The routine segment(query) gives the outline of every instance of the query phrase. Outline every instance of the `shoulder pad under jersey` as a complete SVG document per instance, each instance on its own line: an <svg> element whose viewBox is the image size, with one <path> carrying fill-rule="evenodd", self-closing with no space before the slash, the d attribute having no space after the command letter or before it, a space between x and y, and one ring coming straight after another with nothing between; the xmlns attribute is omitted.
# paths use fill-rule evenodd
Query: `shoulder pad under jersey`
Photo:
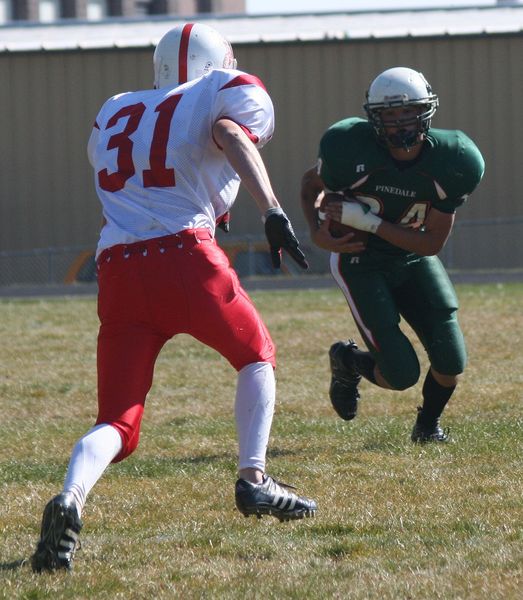
<svg viewBox="0 0 523 600"><path fill-rule="evenodd" d="M475 143L462 131L454 130L430 129L428 136L428 140L432 147L429 154L431 175L448 200L458 200L463 199L477 187L483 175L485 167L484 159Z"/></svg>
<svg viewBox="0 0 523 600"><path fill-rule="evenodd" d="M274 108L270 97L263 83L257 76L234 70L217 70L210 71L207 78L216 80L216 93L214 97L212 112L213 122L222 117L231 118L242 127L252 141L260 148L271 139L274 129Z"/></svg>
<svg viewBox="0 0 523 600"><path fill-rule="evenodd" d="M378 145L372 125L366 120L354 117L345 119L334 124L325 132L320 141L319 156L319 173L325 185L331 190L336 191L350 187L369 173L380 166L384 161L384 149Z"/></svg>

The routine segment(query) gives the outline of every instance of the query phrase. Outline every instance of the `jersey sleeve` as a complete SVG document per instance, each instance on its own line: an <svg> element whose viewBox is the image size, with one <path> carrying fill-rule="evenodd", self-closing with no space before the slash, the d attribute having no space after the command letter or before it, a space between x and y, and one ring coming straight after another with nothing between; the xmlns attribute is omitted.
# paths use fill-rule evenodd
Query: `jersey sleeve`
<svg viewBox="0 0 523 600"><path fill-rule="evenodd" d="M98 142L99 132L99 126L96 120L93 125L93 128L90 135L87 146L87 155L91 166L95 167L94 158L94 152Z"/></svg>
<svg viewBox="0 0 523 600"><path fill-rule="evenodd" d="M238 71L222 71L221 84L216 95L213 111L213 121L215 122L221 118L227 118L238 124L258 148L263 147L272 137L274 130L274 109L272 101L263 84L256 76Z"/></svg>
<svg viewBox="0 0 523 600"><path fill-rule="evenodd" d="M440 201L434 204L434 208L445 213L454 213L456 209L463 204L482 179L485 168L485 163L480 151L474 142L461 131L449 132L453 138L450 147L450 152L445 158L445 166L436 177L435 184L442 197Z"/></svg>

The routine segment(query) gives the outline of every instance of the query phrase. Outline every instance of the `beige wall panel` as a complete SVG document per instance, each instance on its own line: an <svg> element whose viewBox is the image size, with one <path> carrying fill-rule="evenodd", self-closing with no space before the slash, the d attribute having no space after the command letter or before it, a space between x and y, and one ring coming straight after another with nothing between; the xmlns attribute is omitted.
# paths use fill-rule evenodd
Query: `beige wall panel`
<svg viewBox="0 0 523 600"><path fill-rule="evenodd" d="M350 115L363 115L364 93L372 77L389 66L406 65L422 70L440 97L441 106L434 121L435 127L463 129L477 142L487 161L487 171L481 186L458 215L458 221L523 215L523 204L519 196L523 183L519 143L523 136L523 125L518 100L523 97L523 36L497 37L351 41L237 46L236 52L240 68L260 75L272 96L276 111L276 133L263 152L276 190L299 232L306 229L299 204L300 179L303 171L314 164L320 135L332 122ZM0 150L3 172L0 182L0 250L17 250L39 247L95 244L101 215L85 150L92 122L102 102L113 93L151 86L151 49L129 50L110 49L97 51L0 54L0 79L5 85L0 97ZM492 264L522 265L521 225L493 228L487 247L482 241L487 230L458 229L453 249L459 262L477 266ZM232 233L263 233L255 203L242 191L233 213Z"/></svg>
<svg viewBox="0 0 523 600"><path fill-rule="evenodd" d="M91 169L86 157L86 146L92 124L103 101L114 93L151 85L152 74L149 55L132 51L113 52L22 54L0 56L0 72L8 93L0 96L0 127L6 134L0 140L0 150L5 170L0 189L1 197L0 250L16 250L38 247L82 245L95 243L101 219L98 201L94 193Z"/></svg>

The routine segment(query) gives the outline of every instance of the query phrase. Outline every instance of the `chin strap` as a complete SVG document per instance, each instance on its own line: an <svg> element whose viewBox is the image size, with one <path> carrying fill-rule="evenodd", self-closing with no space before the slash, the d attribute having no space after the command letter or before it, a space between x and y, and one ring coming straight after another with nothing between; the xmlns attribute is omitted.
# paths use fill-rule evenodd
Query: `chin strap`
<svg viewBox="0 0 523 600"><path fill-rule="evenodd" d="M412 131L400 130L399 132L388 135L387 139L392 146L398 148L402 148L408 151L414 146L418 144L419 131Z"/></svg>

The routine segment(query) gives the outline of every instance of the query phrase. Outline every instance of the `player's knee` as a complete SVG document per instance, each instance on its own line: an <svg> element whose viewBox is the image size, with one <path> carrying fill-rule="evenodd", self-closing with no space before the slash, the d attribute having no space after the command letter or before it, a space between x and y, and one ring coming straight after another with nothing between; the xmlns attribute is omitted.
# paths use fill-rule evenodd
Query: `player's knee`
<svg viewBox="0 0 523 600"><path fill-rule="evenodd" d="M399 391L407 389L413 386L418 382L420 375L420 366L416 351L409 340L397 326L375 330L375 335L378 345L379 350L374 355L379 371L387 385L382 386Z"/></svg>
<svg viewBox="0 0 523 600"><path fill-rule="evenodd" d="M461 373L453 374L444 374L439 372L432 368L433 377L441 386L446 387L454 387L458 384L459 378Z"/></svg>
<svg viewBox="0 0 523 600"><path fill-rule="evenodd" d="M418 382L420 375L420 366L418 361L407 364L402 364L380 365L380 371L392 390L403 391L413 386Z"/></svg>
<svg viewBox="0 0 523 600"><path fill-rule="evenodd" d="M113 463L119 462L124 459L131 455L137 448L139 443L140 431L139 427L135 429L118 427L118 424L112 424L119 431L122 438L122 448L119 454L113 459Z"/></svg>
<svg viewBox="0 0 523 600"><path fill-rule="evenodd" d="M419 378L419 370L417 374L411 373L405 373L395 374L392 379L391 384L392 388L397 391L402 391L407 389L413 386L418 382Z"/></svg>
<svg viewBox="0 0 523 600"><path fill-rule="evenodd" d="M127 421L117 420L112 422L105 420L96 423L104 422L115 428L120 434L122 442L122 447L119 453L115 457L112 462L115 463L123 460L135 451L139 443L140 435L141 418L142 410L139 415L136 415L136 419Z"/></svg>
<svg viewBox="0 0 523 600"><path fill-rule="evenodd" d="M273 369L276 369L276 349L272 341L271 342L258 349L250 349L237 356L237 358L232 363L235 369L239 372L246 367L252 364L263 363L269 363Z"/></svg>
<svg viewBox="0 0 523 600"><path fill-rule="evenodd" d="M432 370L444 377L454 377L457 379L465 370L467 359L466 353L463 346L456 347L449 347L446 352L439 353L431 357L431 362Z"/></svg>
<svg viewBox="0 0 523 600"><path fill-rule="evenodd" d="M448 376L459 376L465 369L467 361L467 351L466 346L461 329L458 323L455 311L446 312L442 311L438 316L438 320L434 328L433 336L428 349L432 369L438 373Z"/></svg>

